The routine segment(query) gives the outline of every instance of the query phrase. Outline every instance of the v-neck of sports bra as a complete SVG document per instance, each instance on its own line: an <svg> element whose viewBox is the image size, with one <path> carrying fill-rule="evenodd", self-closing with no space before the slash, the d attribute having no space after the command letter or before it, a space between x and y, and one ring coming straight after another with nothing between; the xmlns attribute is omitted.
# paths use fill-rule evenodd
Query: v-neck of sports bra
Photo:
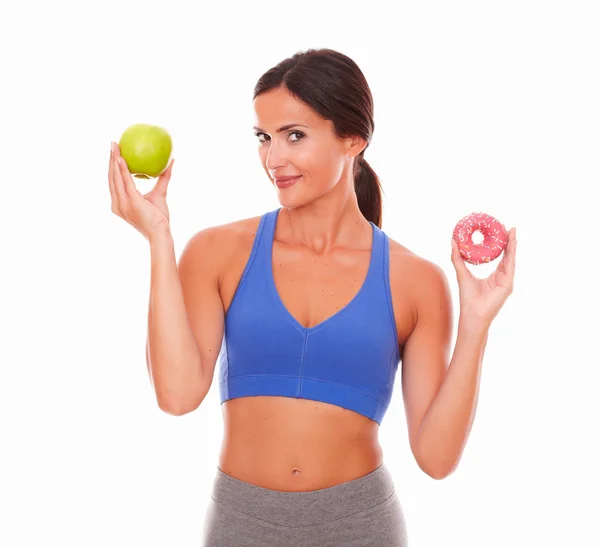
<svg viewBox="0 0 600 547"><path fill-rule="evenodd" d="M322 321L311 327L305 327L291 314L283 302L276 287L273 272L273 243L279 214L281 207L274 212L271 229L269 234L270 240L267 247L268 265L267 269L268 273L270 287L277 302L284 314L293 325L302 332L309 333L321 328L329 324L347 312L359 298L366 289L372 276L374 265L376 239L375 226L373 222L369 221L372 228L372 240L369 264L366 276L360 288L353 298L342 308Z"/></svg>

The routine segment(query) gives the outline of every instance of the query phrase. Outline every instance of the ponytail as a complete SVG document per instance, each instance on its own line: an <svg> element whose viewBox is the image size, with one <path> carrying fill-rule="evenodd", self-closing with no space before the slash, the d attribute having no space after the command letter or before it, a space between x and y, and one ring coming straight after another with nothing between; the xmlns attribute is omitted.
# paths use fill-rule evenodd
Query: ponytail
<svg viewBox="0 0 600 547"><path fill-rule="evenodd" d="M377 175L365 159L362 151L357 157L355 163L354 185L358 203L360 210L366 219L372 222L381 229L382 223L382 205L381 184Z"/></svg>

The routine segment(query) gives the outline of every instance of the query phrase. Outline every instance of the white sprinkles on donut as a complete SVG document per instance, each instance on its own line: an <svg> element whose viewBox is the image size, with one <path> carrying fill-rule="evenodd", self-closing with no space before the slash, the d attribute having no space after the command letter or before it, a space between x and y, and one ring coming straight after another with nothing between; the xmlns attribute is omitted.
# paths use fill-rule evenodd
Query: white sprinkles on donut
<svg viewBox="0 0 600 547"><path fill-rule="evenodd" d="M505 248L508 240L508 234L502 223L490 215L483 213L473 213L462 218L456 225L453 231L453 239L457 242L459 250L463 259L467 262L476 265L493 261L500 255ZM483 242L478 244L473 242L472 236L475 231L480 231L484 238Z"/></svg>

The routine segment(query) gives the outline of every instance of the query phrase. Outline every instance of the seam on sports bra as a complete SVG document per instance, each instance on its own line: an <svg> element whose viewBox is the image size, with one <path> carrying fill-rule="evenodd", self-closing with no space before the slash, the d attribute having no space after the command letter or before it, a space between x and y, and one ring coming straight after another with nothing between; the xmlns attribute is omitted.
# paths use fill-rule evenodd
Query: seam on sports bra
<svg viewBox="0 0 600 547"><path fill-rule="evenodd" d="M231 302L225 315L225 319L227 318L235 302L245 280L248 275L257 255L263 232L266 219L266 215L263 215L259 223L255 236L251 252Z"/></svg>
<svg viewBox="0 0 600 547"><path fill-rule="evenodd" d="M287 378L295 378L300 379L305 378L311 380L340 386L360 393L382 404L387 404L382 399L364 391L353 387L346 384L341 384L337 382L333 382L328 380L324 380L317 378L305 376L289 375L278 374L274 373L270 373L266 374L253 374L243 375L229 376L226 380L250 377L273 376Z"/></svg>
<svg viewBox="0 0 600 547"><path fill-rule="evenodd" d="M304 379L303 372L305 362L307 343L308 337L308 333L305 332L304 337L302 356L301 364L300 379L298 390L298 396L300 396L302 391L303 377Z"/></svg>
<svg viewBox="0 0 600 547"><path fill-rule="evenodd" d="M384 237L383 246L383 267L384 283L387 299L388 308L393 332L395 347L394 357L397 363L400 357L399 348L399 343L397 331L397 327L394 314L391 292L390 279L390 270L389 247L389 239L385 233L383 233Z"/></svg>

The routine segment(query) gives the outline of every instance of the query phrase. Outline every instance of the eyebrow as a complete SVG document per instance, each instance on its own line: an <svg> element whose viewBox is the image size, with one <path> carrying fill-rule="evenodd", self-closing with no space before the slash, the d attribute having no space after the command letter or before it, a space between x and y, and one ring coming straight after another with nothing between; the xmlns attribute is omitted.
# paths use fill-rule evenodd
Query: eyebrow
<svg viewBox="0 0 600 547"><path fill-rule="evenodd" d="M293 127L299 126L302 127L308 127L308 126L300 124L294 123L292 124L284 125L277 130L278 133L289 129ZM253 129L256 130L260 131L264 131L264 130L254 125Z"/></svg>

